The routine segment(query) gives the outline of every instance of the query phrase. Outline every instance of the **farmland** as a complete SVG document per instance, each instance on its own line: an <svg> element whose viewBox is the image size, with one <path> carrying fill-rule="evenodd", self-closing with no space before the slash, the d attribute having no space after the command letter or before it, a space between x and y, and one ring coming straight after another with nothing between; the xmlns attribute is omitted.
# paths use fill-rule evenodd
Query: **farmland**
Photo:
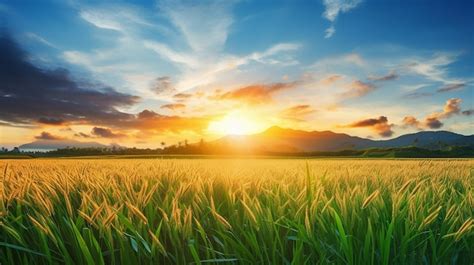
<svg viewBox="0 0 474 265"><path fill-rule="evenodd" d="M462 160L265 159L54 159L0 160L1 187L0 224L0 264L467 264L474 262L474 191L474 160Z"/></svg>

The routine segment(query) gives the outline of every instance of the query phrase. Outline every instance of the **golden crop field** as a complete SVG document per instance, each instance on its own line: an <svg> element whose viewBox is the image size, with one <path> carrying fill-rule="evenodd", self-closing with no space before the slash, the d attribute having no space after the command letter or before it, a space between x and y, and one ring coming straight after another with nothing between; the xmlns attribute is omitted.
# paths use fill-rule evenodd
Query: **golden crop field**
<svg viewBox="0 0 474 265"><path fill-rule="evenodd" d="M39 159L35 160L0 160L2 179L1 193L0 264L474 264L474 204L473 179L474 160L340 160L266 159Z"/></svg>

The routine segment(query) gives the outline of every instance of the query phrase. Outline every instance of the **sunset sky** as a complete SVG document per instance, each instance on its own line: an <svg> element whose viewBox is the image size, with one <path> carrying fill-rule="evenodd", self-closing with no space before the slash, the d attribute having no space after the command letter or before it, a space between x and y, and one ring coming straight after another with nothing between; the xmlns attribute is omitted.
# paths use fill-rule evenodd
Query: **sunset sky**
<svg viewBox="0 0 474 265"><path fill-rule="evenodd" d="M187 138L191 143L200 139L213 140L228 134L248 134L260 132L273 125L301 130L328 130L377 139L392 138L402 134L424 130L447 130L464 134L474 134L474 18L474 1L387 0L235 1L138 1L123 2L8 0L0 3L0 145L8 148L39 139L69 139L143 147L159 147L162 140L171 145Z"/></svg>

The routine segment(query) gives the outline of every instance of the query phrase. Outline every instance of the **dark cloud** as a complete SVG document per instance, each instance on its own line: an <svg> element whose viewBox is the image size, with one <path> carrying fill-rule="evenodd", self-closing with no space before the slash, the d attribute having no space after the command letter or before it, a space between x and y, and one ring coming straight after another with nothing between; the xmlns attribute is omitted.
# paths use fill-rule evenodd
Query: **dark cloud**
<svg viewBox="0 0 474 265"><path fill-rule="evenodd" d="M427 128L434 129L438 129L442 127L443 125L443 123L436 117L427 117L425 120L425 125Z"/></svg>
<svg viewBox="0 0 474 265"><path fill-rule="evenodd" d="M171 93L175 91L171 78L168 76L162 76L164 77L160 77L156 78L152 85L152 89L155 93L159 95L163 94L167 94Z"/></svg>
<svg viewBox="0 0 474 265"><path fill-rule="evenodd" d="M388 75L380 76L369 76L368 79L372 81L387 81L394 80L399 78L399 75L394 71L392 71L387 74Z"/></svg>
<svg viewBox="0 0 474 265"><path fill-rule="evenodd" d="M407 94L403 96L404 98L415 99L425 97L432 96L433 94L434 93L424 92L414 92Z"/></svg>
<svg viewBox="0 0 474 265"><path fill-rule="evenodd" d="M75 133L74 136L79 137L85 138L89 138L93 137L91 135L80 132L79 133Z"/></svg>
<svg viewBox="0 0 474 265"><path fill-rule="evenodd" d="M97 137L108 138L118 138L125 137L125 135L120 133L116 133L111 130L112 129L99 127L94 127L91 132L91 134L97 136Z"/></svg>
<svg viewBox="0 0 474 265"><path fill-rule="evenodd" d="M378 117L380 118L373 118L361 120L353 123L348 126L351 127L362 127L373 126L377 124L387 123L388 121L387 117L383 116Z"/></svg>
<svg viewBox="0 0 474 265"><path fill-rule="evenodd" d="M43 131L40 135L34 137L37 139L40 140L62 140L65 138L58 136L52 135L51 133Z"/></svg>
<svg viewBox="0 0 474 265"><path fill-rule="evenodd" d="M344 126L345 127L355 128L360 127L369 127L378 134L383 137L388 137L392 136L394 132L392 130L393 124L389 124L388 121L387 117L383 116L381 116L377 118L364 119L364 120L357 121L348 125Z"/></svg>
<svg viewBox="0 0 474 265"><path fill-rule="evenodd" d="M124 127L143 130L154 132L173 131L171 132L188 131L202 132L208 128L210 122L215 118L213 117L192 117L172 116L162 115L150 110L144 110L138 114L136 119L128 121L127 123L123 124Z"/></svg>
<svg viewBox="0 0 474 265"><path fill-rule="evenodd" d="M63 119L57 118L41 117L38 119L38 123L50 125L64 125L66 123Z"/></svg>
<svg viewBox="0 0 474 265"><path fill-rule="evenodd" d="M293 82L289 83L285 83L263 84L259 84L242 87L228 92L223 93L219 92L211 98L219 100L236 100L245 102L251 104L257 104L268 103L272 101L272 95L283 90L294 88L297 84L297 82Z"/></svg>
<svg viewBox="0 0 474 265"><path fill-rule="evenodd" d="M138 97L120 93L109 87L101 87L87 83L75 81L65 69L50 70L41 68L28 61L28 56L7 33L3 32L0 36L0 121L13 125L30 124L37 122L48 124L54 124L74 122L80 123L103 124L109 124L125 119L130 119L133 115L121 112L117 108L133 105L138 101Z"/></svg>
<svg viewBox="0 0 474 265"><path fill-rule="evenodd" d="M138 119L144 119L155 118L160 116L162 116L153 111L147 110L146 109L144 110L137 115Z"/></svg>
<svg viewBox="0 0 474 265"><path fill-rule="evenodd" d="M178 103L175 103L171 104L166 104L161 106L160 108L165 109L176 110L183 109L187 106L184 104Z"/></svg>
<svg viewBox="0 0 474 265"><path fill-rule="evenodd" d="M455 83L451 84L448 84L438 89L437 92L447 92L452 91L459 90L465 87L467 85L464 83Z"/></svg>
<svg viewBox="0 0 474 265"><path fill-rule="evenodd" d="M474 114L474 109L467 109L469 110L462 111L462 114L466 116L470 116Z"/></svg>
<svg viewBox="0 0 474 265"><path fill-rule="evenodd" d="M348 90L340 95L344 98L352 98L361 97L366 95L375 90L376 88L373 84L367 83L357 80L356 80L349 84L348 89Z"/></svg>

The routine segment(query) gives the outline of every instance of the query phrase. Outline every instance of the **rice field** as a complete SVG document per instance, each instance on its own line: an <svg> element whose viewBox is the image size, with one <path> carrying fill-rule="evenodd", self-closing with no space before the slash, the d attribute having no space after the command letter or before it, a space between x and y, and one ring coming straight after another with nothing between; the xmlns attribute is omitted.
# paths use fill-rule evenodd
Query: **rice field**
<svg viewBox="0 0 474 265"><path fill-rule="evenodd" d="M385 264L474 264L474 160L340 160L265 159L37 159L33 160L0 160L1 187L0 222L0 264Z"/></svg>

